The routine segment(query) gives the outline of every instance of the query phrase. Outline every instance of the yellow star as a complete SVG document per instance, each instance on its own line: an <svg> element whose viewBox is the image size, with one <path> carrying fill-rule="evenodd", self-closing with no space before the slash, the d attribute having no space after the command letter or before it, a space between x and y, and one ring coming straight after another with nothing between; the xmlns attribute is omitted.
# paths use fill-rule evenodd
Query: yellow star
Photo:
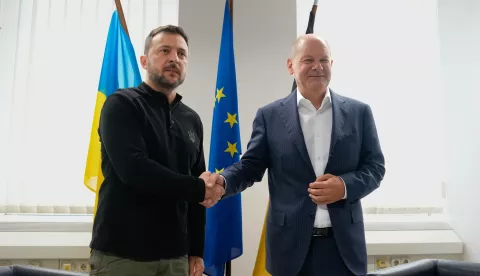
<svg viewBox="0 0 480 276"><path fill-rule="evenodd" d="M225 152L229 152L231 155L232 158L236 152L237 154L238 152L236 148L237 143L231 144L231 143L227 141L228 145L228 147L225 151Z"/></svg>
<svg viewBox="0 0 480 276"><path fill-rule="evenodd" d="M218 174L224 171L224 168L223 168L219 170L215 168L215 173Z"/></svg>
<svg viewBox="0 0 480 276"><path fill-rule="evenodd" d="M222 89L217 89L217 92L216 97L215 97L219 104L221 98L225 97L227 96L223 93L224 87L220 88Z"/></svg>
<svg viewBox="0 0 480 276"><path fill-rule="evenodd" d="M226 122L230 123L231 129L235 123L239 124L238 123L236 119L237 114L231 115L231 114L227 112L227 116L228 116L227 120L225 120L225 123L228 123Z"/></svg>

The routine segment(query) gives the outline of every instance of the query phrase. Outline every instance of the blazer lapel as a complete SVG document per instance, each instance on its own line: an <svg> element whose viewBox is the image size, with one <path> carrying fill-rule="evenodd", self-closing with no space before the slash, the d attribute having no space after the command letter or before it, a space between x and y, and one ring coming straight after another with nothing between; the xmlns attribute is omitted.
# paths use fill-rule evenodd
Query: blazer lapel
<svg viewBox="0 0 480 276"><path fill-rule="evenodd" d="M297 104L297 92L295 89L282 103L284 111L280 113L285 123L290 138L299 151L302 158L308 165L309 170L315 175L315 173L309 157L299 119Z"/></svg>
<svg viewBox="0 0 480 276"><path fill-rule="evenodd" d="M330 149L330 157L332 154L334 148L336 144L344 135L344 127L346 118L348 111L348 107L345 100L339 96L335 94L332 90L330 90L332 101L332 131Z"/></svg>

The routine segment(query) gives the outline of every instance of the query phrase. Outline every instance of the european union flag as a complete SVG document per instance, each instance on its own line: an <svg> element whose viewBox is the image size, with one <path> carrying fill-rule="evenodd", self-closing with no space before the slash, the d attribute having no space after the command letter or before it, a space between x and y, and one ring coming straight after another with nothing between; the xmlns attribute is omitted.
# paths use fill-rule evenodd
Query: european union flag
<svg viewBox="0 0 480 276"><path fill-rule="evenodd" d="M209 171L218 173L239 160L241 152L236 77L234 54L233 31L229 8L227 0L225 5L224 16L215 93L215 101L212 128L209 161ZM207 209L205 250L204 254L205 274L212 276L224 276L225 264L243 254L242 227L241 194L220 201L212 208Z"/></svg>

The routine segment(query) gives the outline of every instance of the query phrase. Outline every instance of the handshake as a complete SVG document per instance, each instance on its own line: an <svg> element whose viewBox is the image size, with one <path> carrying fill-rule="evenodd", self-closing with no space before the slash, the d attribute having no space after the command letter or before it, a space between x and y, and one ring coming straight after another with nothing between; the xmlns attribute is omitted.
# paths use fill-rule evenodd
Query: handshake
<svg viewBox="0 0 480 276"><path fill-rule="evenodd" d="M199 203L207 208L213 207L221 198L225 193L225 187L224 178L218 174L207 171L202 173L199 178L203 179L205 183L205 197L204 201Z"/></svg>

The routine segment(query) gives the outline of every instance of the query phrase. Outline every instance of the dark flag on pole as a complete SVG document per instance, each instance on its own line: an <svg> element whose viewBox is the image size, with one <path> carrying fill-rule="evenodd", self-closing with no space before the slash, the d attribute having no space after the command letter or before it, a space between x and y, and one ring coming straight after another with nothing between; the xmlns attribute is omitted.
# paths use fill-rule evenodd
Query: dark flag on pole
<svg viewBox="0 0 480 276"><path fill-rule="evenodd" d="M313 3L312 8L309 14L309 18L307 27L306 32L306 34L310 34L314 32L314 26L316 13L318 4L318 0L314 0L314 5ZM297 88L296 83L294 79L291 92L292 92Z"/></svg>

